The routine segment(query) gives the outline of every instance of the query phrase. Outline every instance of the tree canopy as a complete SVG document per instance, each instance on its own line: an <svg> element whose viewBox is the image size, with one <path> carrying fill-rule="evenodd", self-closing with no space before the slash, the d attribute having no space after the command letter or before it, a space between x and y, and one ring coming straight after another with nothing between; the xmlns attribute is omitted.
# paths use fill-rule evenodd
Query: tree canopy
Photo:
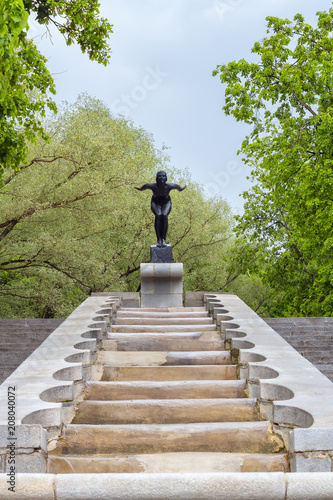
<svg viewBox="0 0 333 500"><path fill-rule="evenodd" d="M106 65L110 56L110 51L107 40L112 28L108 21L99 16L99 2L95 0L74 0L70 2L63 0L2 0L0 4L0 167L0 183L2 176L3 170L9 168L18 169L21 163L25 161L27 152L27 143L35 140L38 135L47 138L40 121L48 108L54 112L57 108L50 95L55 94L54 82L50 73L47 68L45 57L39 52L33 40L28 39L29 15L36 16L37 21L47 27L54 24L64 36L67 44L78 43L83 52L87 52L90 59Z"/></svg>
<svg viewBox="0 0 333 500"><path fill-rule="evenodd" d="M260 243L261 272L266 281L275 287L279 298L272 313L276 315L331 315L333 309L333 99L333 8L326 12L317 12L318 23L315 28L306 23L302 15L297 14L292 21L268 16L267 36L261 41L255 43L252 52L256 57L256 62L249 62L243 59L218 66L213 74L219 75L222 83L226 84L224 112L252 126L252 131L244 140L240 151L246 163L252 167L253 188L243 194L246 200L244 215L238 218L238 232L246 234L249 239Z"/></svg>
<svg viewBox="0 0 333 500"><path fill-rule="evenodd" d="M223 199L207 199L199 186L192 182L188 173L182 173L171 167L165 152L157 150L150 135L122 117L113 117L103 102L83 94L73 105L65 104L56 116L43 124L50 138L48 143L42 140L30 145L28 158L19 171L5 171L3 188L0 192L0 317L64 317L93 291L137 291L140 284L139 270L141 262L149 261L149 247L155 242L154 217L150 210L151 192L139 193L133 187L153 180L158 170L167 170L169 181L187 185L187 189L180 194L176 191L172 195L173 208L169 218L168 238L172 243L175 260L185 263L185 290L227 290L240 275L242 266L233 250L235 239L232 233L233 219L229 206Z"/></svg>

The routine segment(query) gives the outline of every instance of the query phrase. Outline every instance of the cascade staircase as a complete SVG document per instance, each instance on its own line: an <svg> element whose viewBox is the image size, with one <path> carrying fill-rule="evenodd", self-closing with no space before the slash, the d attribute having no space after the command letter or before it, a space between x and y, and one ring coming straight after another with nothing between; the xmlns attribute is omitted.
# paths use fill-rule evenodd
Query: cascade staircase
<svg viewBox="0 0 333 500"><path fill-rule="evenodd" d="M281 438L273 433L270 422L261 420L258 414L256 400L246 396L246 382L237 378L238 366L232 362L230 351L226 351L220 334L205 308L179 308L135 309L119 309L110 333L103 343L93 370L93 380L87 382L84 400L80 402L73 422L65 427L55 449L49 452L48 472L57 474L66 473L152 473L189 472L195 473L218 472L273 472L290 470Z"/></svg>

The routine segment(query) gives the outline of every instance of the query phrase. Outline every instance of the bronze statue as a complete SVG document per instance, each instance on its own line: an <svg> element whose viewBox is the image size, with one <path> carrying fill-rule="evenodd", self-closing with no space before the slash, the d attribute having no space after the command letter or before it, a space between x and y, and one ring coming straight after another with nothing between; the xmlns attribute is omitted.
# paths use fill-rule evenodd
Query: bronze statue
<svg viewBox="0 0 333 500"><path fill-rule="evenodd" d="M167 183L167 175L163 170L156 173L156 183L150 183L144 184L141 188L135 187L136 190L142 191L147 189L151 189L153 193L151 201L151 209L155 216L155 230L157 238L157 247L167 247L165 241L168 228L168 215L172 208L170 195L169 194L171 190L176 189L179 191L185 190L186 186L182 188L177 184L171 183Z"/></svg>

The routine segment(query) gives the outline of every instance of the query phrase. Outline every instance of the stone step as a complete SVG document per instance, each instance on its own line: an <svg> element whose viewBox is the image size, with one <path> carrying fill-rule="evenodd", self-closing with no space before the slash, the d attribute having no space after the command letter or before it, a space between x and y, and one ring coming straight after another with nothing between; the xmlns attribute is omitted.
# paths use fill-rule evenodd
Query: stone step
<svg viewBox="0 0 333 500"><path fill-rule="evenodd" d="M102 344L102 349L109 351L210 351L225 350L225 345L223 341L215 340L209 341L185 339L138 339L132 336L132 337L126 340L121 339L117 340L105 339Z"/></svg>
<svg viewBox="0 0 333 500"><path fill-rule="evenodd" d="M162 325L213 325L213 321L210 317L188 318L190 317L182 318L165 318L161 317L157 318L142 317L124 318L118 318L118 316L115 320L114 325Z"/></svg>
<svg viewBox="0 0 333 500"><path fill-rule="evenodd" d="M105 365L103 371L101 381L170 381L201 380L233 380L237 379L237 365L214 365L182 366L160 366L156 367L146 366L135 367L131 366L109 366Z"/></svg>
<svg viewBox="0 0 333 500"><path fill-rule="evenodd" d="M148 312L143 309L138 309L136 310L119 310L117 313L117 318L131 318L135 317L146 318L193 318L208 317L208 311L180 312Z"/></svg>
<svg viewBox="0 0 333 500"><path fill-rule="evenodd" d="M320 345L323 342L327 342L332 345L333 338L332 333L324 332L309 332L304 334L296 332L288 334L283 332L278 332L284 339L293 343L298 342L307 342Z"/></svg>
<svg viewBox="0 0 333 500"><path fill-rule="evenodd" d="M198 381L142 381L120 382L88 382L86 386L85 400L104 401L132 400L161 399L175 399L232 398L244 398L246 395L246 382L242 380L226 380L206 381L200 380Z"/></svg>
<svg viewBox="0 0 333 500"><path fill-rule="evenodd" d="M132 312L132 311L145 313L143 312L146 312L167 313L175 313L179 312L184 313L201 312L205 312L208 310L204 307L162 307L160 308L124 308L119 310L127 312Z"/></svg>
<svg viewBox="0 0 333 500"><path fill-rule="evenodd" d="M223 399L154 399L139 401L82 401L79 405L73 424L92 424L97 425L114 424L171 424L205 422L241 422L258 421L259 418L255 399Z"/></svg>
<svg viewBox="0 0 333 500"><path fill-rule="evenodd" d="M333 326L333 317L296 317L294 318L263 318L265 322L278 328L285 328L289 327L297 329L306 327L316 329Z"/></svg>
<svg viewBox="0 0 333 500"><path fill-rule="evenodd" d="M333 368L332 361L328 362L330 363L317 363L316 367L317 366L320 366L320 369L323 370L329 371L333 371Z"/></svg>
<svg viewBox="0 0 333 500"><path fill-rule="evenodd" d="M332 354L327 350L327 346L328 347L326 343L323 343L322 346L318 346L314 344L313 345L307 344L303 344L293 345L293 347L299 351L301 351L307 353L313 353L313 355L320 355L329 357L330 355L332 358Z"/></svg>
<svg viewBox="0 0 333 500"><path fill-rule="evenodd" d="M202 332L183 332L185 333L172 332L167 334L163 332L151 333L148 332L144 333L125 333L109 332L107 335L107 339L112 340L175 340L197 340L202 339ZM208 332L204 335L214 335L216 332Z"/></svg>
<svg viewBox="0 0 333 500"><path fill-rule="evenodd" d="M289 329L278 329L280 330L275 329L281 336L287 340L289 339L294 340L292 339L308 340L316 342L319 339L324 341L327 340L332 340L333 333L333 329L311 329L305 328L303 329L297 329L293 330Z"/></svg>
<svg viewBox="0 0 333 500"><path fill-rule="evenodd" d="M163 332L137 332L127 333L109 332L107 335L107 339L114 340L128 340L133 339L140 340L138 339L157 340L189 340L193 339L202 340L221 340L221 332L210 330L212 331L196 332L171 332L167 333Z"/></svg>
<svg viewBox="0 0 333 500"><path fill-rule="evenodd" d="M111 330L112 332L123 333L170 333L175 332L179 333L190 332L194 333L198 332L211 331L217 331L214 324L183 325L157 325L112 325Z"/></svg>
<svg viewBox="0 0 333 500"><path fill-rule="evenodd" d="M332 359L332 355L329 353L314 353L310 351L308 351L300 350L299 353L303 356L310 360L313 363L330 363Z"/></svg>
<svg viewBox="0 0 333 500"><path fill-rule="evenodd" d="M230 351L197 351L189 352L181 351L177 352L153 351L98 351L97 362L102 365L131 366L159 366L182 365L226 365L231 364L231 356Z"/></svg>
<svg viewBox="0 0 333 500"><path fill-rule="evenodd" d="M299 351L299 350L306 349L316 351L326 352L330 352L332 347L333 347L333 341L328 342L324 339L320 339L312 340L307 340L297 341L293 340L289 341L286 339L290 345Z"/></svg>
<svg viewBox="0 0 333 500"><path fill-rule="evenodd" d="M65 426L54 454L71 455L103 454L124 453L128 454L135 453L196 452L261 453L272 453L280 451L283 445L279 437L271 432L269 424L265 422L220 422L218 423L164 424L157 425L147 424L136 425L132 424L120 425L78 425L72 424Z"/></svg>
<svg viewBox="0 0 333 500"><path fill-rule="evenodd" d="M270 321L266 322L269 326L277 331L288 332L296 332L305 333L317 332L319 333L324 331L328 331L332 332L333 328L333 322L320 322L313 324L306 322L286 323L274 322ZM302 319L301 317L297 319Z"/></svg>
<svg viewBox="0 0 333 500"><path fill-rule="evenodd" d="M189 473L244 472L287 472L289 468L286 454L277 454L273 455L261 454L206 452L181 452L177 453L144 454L132 455L118 455L84 457L68 456L49 456L48 463L48 473L59 474L64 473L68 474L73 473L167 473L176 472Z"/></svg>

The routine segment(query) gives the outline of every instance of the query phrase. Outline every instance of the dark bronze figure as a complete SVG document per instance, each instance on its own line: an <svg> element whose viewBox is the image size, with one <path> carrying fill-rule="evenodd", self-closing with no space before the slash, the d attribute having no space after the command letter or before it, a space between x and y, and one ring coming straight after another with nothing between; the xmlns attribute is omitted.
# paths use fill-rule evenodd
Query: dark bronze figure
<svg viewBox="0 0 333 500"><path fill-rule="evenodd" d="M168 228L168 215L172 209L170 194L169 194L171 190L176 189L179 191L185 190L186 186L182 188L177 184L171 183L167 183L167 175L163 170L156 173L156 183L150 183L144 184L141 188L135 187L136 190L142 191L148 189L152 190L153 194L151 201L151 209L155 216L155 230L157 238L157 247L165 247L166 245L165 241Z"/></svg>

